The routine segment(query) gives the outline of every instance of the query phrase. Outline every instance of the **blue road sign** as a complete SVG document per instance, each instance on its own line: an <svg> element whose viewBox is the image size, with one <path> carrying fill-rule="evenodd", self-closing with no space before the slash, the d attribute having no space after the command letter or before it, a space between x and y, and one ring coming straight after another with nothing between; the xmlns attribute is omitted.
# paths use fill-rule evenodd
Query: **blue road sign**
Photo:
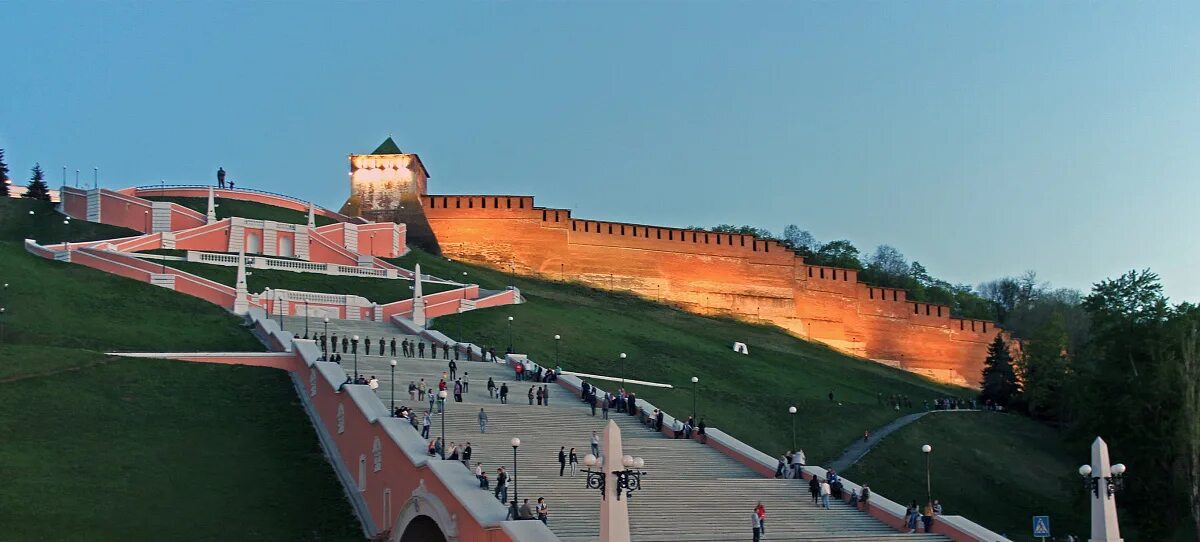
<svg viewBox="0 0 1200 542"><path fill-rule="evenodd" d="M1046 538L1051 536L1049 516L1034 516L1032 520L1033 530L1033 536L1037 538Z"/></svg>

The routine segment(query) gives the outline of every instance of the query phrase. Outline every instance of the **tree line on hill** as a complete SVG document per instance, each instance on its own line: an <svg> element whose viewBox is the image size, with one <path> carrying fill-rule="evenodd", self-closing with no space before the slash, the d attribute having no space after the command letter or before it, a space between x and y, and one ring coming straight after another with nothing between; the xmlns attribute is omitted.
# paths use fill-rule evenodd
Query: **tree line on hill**
<svg viewBox="0 0 1200 542"><path fill-rule="evenodd" d="M981 398L1061 429L1083 464L1093 438L1101 435L1110 445L1113 461L1129 465L1129 479L1118 499L1124 518L1142 539L1171 539L1188 530L1200 541L1200 307L1190 303L1171 304L1163 292L1159 276L1149 270L1134 271L1096 283L1088 294L1039 282L1034 272L988 281L975 288L934 278L918 261L909 262L897 249L883 244L865 257L849 240L820 241L797 225L787 225L781 237L761 228L724 224L702 230L749 235L775 240L800 254L810 264L856 269L862 281L873 285L907 289L911 300L949 305L954 316L994 320L1005 330L990 345L981 380ZM1070 472L1045 482L1083 486ZM1177 518L1191 517L1190 529Z"/></svg>
<svg viewBox="0 0 1200 542"><path fill-rule="evenodd" d="M1185 529L1177 518L1191 516L1194 533L1200 533L1200 309L1192 303L1169 304L1157 274L1142 269L1096 283L1087 295L1038 283L1034 274L1000 279L981 286L982 293L995 304L1002 325L1020 348L1010 349L1003 334L997 336L990 347L981 381L983 398L1063 429L1073 449L1080 450L1081 464L1091 440L1100 435L1110 444L1113 461L1128 464L1130 479L1118 497L1125 521L1133 524L1142 539L1172 539Z"/></svg>
<svg viewBox="0 0 1200 542"><path fill-rule="evenodd" d="M51 200L49 188L44 179L44 172L40 167L40 163L36 163L31 170L31 178L30 182L27 186L26 192L21 195L25 198L38 199L47 201ZM12 182L9 176L9 168L5 161L5 150L0 147L0 197L9 197Z"/></svg>
<svg viewBox="0 0 1200 542"><path fill-rule="evenodd" d="M725 233L746 234L776 241L804 257L806 263L822 266L845 268L857 270L860 281L876 286L903 289L907 291L909 300L946 305L953 316L994 321L998 320L994 305L969 284L953 284L930 275L927 269L918 261L909 262L900 251L890 245L879 245L871 254L862 254L854 244L847 240L818 241L810 232L795 225L787 225L780 237L763 228L722 224L711 228L689 227L694 229Z"/></svg>

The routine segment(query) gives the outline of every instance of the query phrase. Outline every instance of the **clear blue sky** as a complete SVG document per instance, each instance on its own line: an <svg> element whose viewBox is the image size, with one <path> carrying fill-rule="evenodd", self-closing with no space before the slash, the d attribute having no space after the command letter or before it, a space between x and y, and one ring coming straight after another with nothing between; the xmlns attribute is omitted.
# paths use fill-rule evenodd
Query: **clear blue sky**
<svg viewBox="0 0 1200 542"><path fill-rule="evenodd" d="M0 3L0 140L18 180L39 160L57 185L64 164L87 180L99 165L103 185L210 182L221 165L243 186L285 192L335 208L347 195L347 153L370 151L389 134L430 168L432 192L536 194L538 204L574 208L577 216L667 225L754 224L776 232L793 222L826 239L848 238L865 251L889 243L949 281L974 283L1031 268L1056 285L1081 288L1134 267L1159 271L1174 301L1200 300L1200 254L1194 241L1200 227L1200 3L994 2L714 2L518 3L300 2L7 2Z"/></svg>

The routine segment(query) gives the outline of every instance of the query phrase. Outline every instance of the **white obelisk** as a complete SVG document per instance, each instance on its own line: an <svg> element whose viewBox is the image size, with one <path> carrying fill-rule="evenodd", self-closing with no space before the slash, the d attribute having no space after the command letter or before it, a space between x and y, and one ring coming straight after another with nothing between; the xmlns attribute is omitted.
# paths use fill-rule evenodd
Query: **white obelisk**
<svg viewBox="0 0 1200 542"><path fill-rule="evenodd" d="M617 478L613 471L624 469L622 441L620 429L613 420L609 420L602 434L602 443L601 456L603 463L600 467L605 473L605 495L601 502L600 525L600 542L630 542L630 529L627 505L629 496L623 495L619 501L616 497Z"/></svg>
<svg viewBox="0 0 1200 542"><path fill-rule="evenodd" d="M1120 534L1116 509L1115 494L1110 496L1107 491L1107 481L1112 475L1107 444L1098 436L1092 446L1092 476L1098 476L1100 485L1098 493L1091 493L1091 542L1123 542Z"/></svg>

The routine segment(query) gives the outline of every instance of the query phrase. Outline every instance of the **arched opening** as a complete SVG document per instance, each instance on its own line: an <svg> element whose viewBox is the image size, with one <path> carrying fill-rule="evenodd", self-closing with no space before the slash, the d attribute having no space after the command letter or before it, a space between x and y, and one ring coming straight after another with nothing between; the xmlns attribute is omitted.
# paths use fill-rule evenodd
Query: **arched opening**
<svg viewBox="0 0 1200 542"><path fill-rule="evenodd" d="M294 257L293 242L292 238L287 236L281 236L279 240L279 256L289 258Z"/></svg>
<svg viewBox="0 0 1200 542"><path fill-rule="evenodd" d="M252 253L256 254L261 252L261 241L259 235L256 233L251 232L246 234L245 253Z"/></svg>
<svg viewBox="0 0 1200 542"><path fill-rule="evenodd" d="M421 515L414 518L408 525L403 532L400 538L400 542L446 542L446 538L434 520L428 516Z"/></svg>

